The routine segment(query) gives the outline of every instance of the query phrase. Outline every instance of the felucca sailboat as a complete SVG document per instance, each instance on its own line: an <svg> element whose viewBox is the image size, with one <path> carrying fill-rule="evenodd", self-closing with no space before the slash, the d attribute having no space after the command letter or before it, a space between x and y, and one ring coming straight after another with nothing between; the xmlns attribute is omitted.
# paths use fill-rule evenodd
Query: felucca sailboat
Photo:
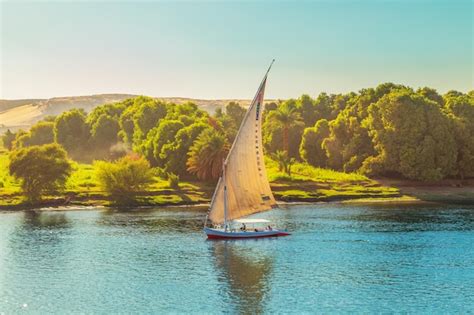
<svg viewBox="0 0 474 315"><path fill-rule="evenodd" d="M253 228L257 224L266 224L270 221L259 219L243 219L243 217L256 213L269 210L277 206L270 188L265 168L262 144L262 116L265 86L268 74L274 61L273 59L260 85L254 98L247 111L228 155L223 164L223 170L216 187L205 223L204 231L209 238L248 238L269 237L289 235L286 231L275 229L268 225L264 228ZM212 227L207 227L210 220ZM251 229L247 228L247 224L252 227Z"/></svg>

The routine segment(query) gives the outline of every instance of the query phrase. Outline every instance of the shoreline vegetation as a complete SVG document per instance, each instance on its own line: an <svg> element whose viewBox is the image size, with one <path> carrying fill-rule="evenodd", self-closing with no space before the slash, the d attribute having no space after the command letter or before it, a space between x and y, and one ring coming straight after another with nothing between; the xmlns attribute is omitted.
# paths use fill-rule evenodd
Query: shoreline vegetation
<svg viewBox="0 0 474 315"><path fill-rule="evenodd" d="M431 202L470 204L474 204L474 180L446 180L435 182L422 182L405 180L383 179L370 179L363 175L352 173L346 173L325 169L318 168L302 163L295 163L292 168L292 176L278 170L277 161L266 158L266 166L272 190L276 199L279 204L317 203L324 202L360 203L408 203ZM137 193L135 200L127 203L117 204L101 188L96 179L94 165L73 162L73 171L66 183L64 191L45 196L39 201L33 204L25 200L20 187L20 183L8 174L8 156L6 151L0 149L0 175L3 179L3 184L0 188L0 211L17 210L37 210L42 208L47 210L86 209L99 207L114 208L142 208L155 207L190 206L206 209L215 189L215 182L189 181L181 181L178 188L173 189L169 187L168 181L156 176L147 190Z"/></svg>
<svg viewBox="0 0 474 315"><path fill-rule="evenodd" d="M291 202L420 201L474 204L474 90L467 93L450 91L443 95L428 87L416 89L394 83L384 83L375 87L345 94L321 94L314 99L305 94L299 98L266 103L261 119L263 131L256 143L263 145L267 173L276 201ZM107 206L132 207L205 204L210 201L222 169L222 161L227 155L247 110L238 103L232 101L224 108L217 108L213 114L192 103L177 104L143 96L101 105L87 112L82 108L65 111L55 116L44 117L28 130L6 131L0 138L0 209L19 209L58 206Z"/></svg>

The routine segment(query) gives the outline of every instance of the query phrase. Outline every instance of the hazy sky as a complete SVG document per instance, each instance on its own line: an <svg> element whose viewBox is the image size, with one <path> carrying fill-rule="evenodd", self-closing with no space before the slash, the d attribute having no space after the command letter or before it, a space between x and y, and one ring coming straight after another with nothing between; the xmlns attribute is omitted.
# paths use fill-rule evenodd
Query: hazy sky
<svg viewBox="0 0 474 315"><path fill-rule="evenodd" d="M473 4L472 0L428 1L334 1L281 2L225 2L112 2L108 1L92 2L1 2L0 98L39 98L106 93L129 93L156 96L178 96L198 98L252 98L270 59L276 59L267 87L267 98L299 97L303 92L314 96L321 92L347 92L389 81L417 87L430 86L442 92L452 89L467 91L473 88Z"/></svg>

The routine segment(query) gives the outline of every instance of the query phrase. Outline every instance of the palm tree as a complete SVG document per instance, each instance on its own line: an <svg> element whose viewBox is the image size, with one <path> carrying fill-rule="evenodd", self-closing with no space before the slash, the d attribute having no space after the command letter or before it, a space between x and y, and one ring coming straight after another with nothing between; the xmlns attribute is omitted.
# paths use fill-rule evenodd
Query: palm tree
<svg viewBox="0 0 474 315"><path fill-rule="evenodd" d="M283 148L288 154L289 150L289 130L294 126L302 122L301 116L297 110L293 103L285 102L278 106L278 108L270 112L268 119L274 120L281 126L283 133Z"/></svg>
<svg viewBox="0 0 474 315"><path fill-rule="evenodd" d="M229 149L229 145L224 134L219 132L212 128L204 130L199 136L188 152L187 169L190 173L195 174L200 179L205 180L216 179L219 177L222 170L222 164L228 153Z"/></svg>
<svg viewBox="0 0 474 315"><path fill-rule="evenodd" d="M286 161L288 156L286 152L284 151L279 150L271 154L272 159L276 161L278 164L278 169L280 172L285 170L286 166Z"/></svg>
<svg viewBox="0 0 474 315"><path fill-rule="evenodd" d="M293 165L296 161L294 158L289 157L287 152L278 150L277 152L271 155L272 157L278 164L279 171L283 171L289 176L291 176L291 169Z"/></svg>

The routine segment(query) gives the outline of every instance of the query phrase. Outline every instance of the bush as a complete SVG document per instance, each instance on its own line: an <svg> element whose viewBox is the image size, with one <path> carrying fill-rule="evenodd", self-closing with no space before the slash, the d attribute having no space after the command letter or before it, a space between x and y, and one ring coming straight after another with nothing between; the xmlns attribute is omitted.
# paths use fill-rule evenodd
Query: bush
<svg viewBox="0 0 474 315"><path fill-rule="evenodd" d="M112 162L98 161L94 163L96 170L96 176L100 186L111 196L113 200L120 203L133 200L139 192L143 190L153 182L153 172L148 162L144 158L133 156L127 156L120 159L116 162Z"/></svg>
<svg viewBox="0 0 474 315"><path fill-rule="evenodd" d="M280 150L273 154L272 155L273 159L278 162L278 167L279 171L284 171L290 178L291 176L291 169L293 165L296 161L294 158L290 158L287 153L286 151L280 151Z"/></svg>
<svg viewBox="0 0 474 315"><path fill-rule="evenodd" d="M157 167L153 168L153 170L154 176L158 177L162 179L167 179L167 173L165 169L158 167Z"/></svg>
<svg viewBox="0 0 474 315"><path fill-rule="evenodd" d="M66 157L66 152L58 144L49 144L41 146L33 146L13 151L10 154L10 161L9 170L11 175L21 180L21 185L24 193L30 202L39 200L44 193L51 192L61 189L64 185L71 172L71 165Z"/></svg>
<svg viewBox="0 0 474 315"><path fill-rule="evenodd" d="M179 189L179 176L175 174L171 173L169 173L167 174L169 186L172 189Z"/></svg>

